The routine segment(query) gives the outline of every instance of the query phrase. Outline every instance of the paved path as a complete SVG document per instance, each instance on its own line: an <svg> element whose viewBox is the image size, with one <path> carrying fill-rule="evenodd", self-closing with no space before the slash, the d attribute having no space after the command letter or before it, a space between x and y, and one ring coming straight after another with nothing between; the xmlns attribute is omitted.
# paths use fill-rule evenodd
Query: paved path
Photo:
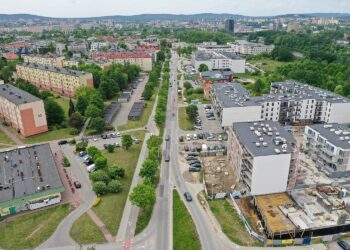
<svg viewBox="0 0 350 250"><path fill-rule="evenodd" d="M91 208L87 211L87 213L94 222L97 225L107 241L108 242L114 242L114 238L113 237L109 232L105 225L95 213Z"/></svg>
<svg viewBox="0 0 350 250"><path fill-rule="evenodd" d="M79 135L80 138L84 135L85 129L86 131L88 124L89 126L90 120L92 118L88 118L85 122L85 123Z"/></svg>
<svg viewBox="0 0 350 250"><path fill-rule="evenodd" d="M1 124L0 125L0 130L4 132L8 137L18 145L24 145L24 143L15 135L5 127Z"/></svg>

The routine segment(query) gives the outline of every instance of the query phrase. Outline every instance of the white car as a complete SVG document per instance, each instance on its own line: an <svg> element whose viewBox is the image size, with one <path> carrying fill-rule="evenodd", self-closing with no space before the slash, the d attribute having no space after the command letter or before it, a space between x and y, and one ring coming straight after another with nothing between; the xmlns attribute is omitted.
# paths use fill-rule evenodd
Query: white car
<svg viewBox="0 0 350 250"><path fill-rule="evenodd" d="M97 137L93 137L93 141L96 142L98 141L98 138Z"/></svg>
<svg viewBox="0 0 350 250"><path fill-rule="evenodd" d="M198 139L197 134L194 134L193 137L194 140L197 140Z"/></svg>
<svg viewBox="0 0 350 250"><path fill-rule="evenodd" d="M191 137L188 133L186 136L186 140L189 141L191 140Z"/></svg>
<svg viewBox="0 0 350 250"><path fill-rule="evenodd" d="M117 132L116 135L117 137L121 137L121 133L119 132Z"/></svg>

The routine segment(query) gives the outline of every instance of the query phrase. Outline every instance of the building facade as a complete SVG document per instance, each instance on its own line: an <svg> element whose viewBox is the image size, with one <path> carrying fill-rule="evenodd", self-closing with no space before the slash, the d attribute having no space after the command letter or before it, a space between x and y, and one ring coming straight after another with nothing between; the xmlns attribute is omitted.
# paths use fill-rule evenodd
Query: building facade
<svg viewBox="0 0 350 250"><path fill-rule="evenodd" d="M233 19L229 19L225 21L225 30L230 33L233 34L235 30L234 27L234 23L235 23Z"/></svg>
<svg viewBox="0 0 350 250"><path fill-rule="evenodd" d="M38 64L25 63L23 64L18 64L16 67L16 77L25 80L41 89L46 89L60 94L65 96L74 97L76 89L82 86L86 86L93 87L93 78L92 74L80 71L68 70L68 69L52 67Z"/></svg>
<svg viewBox="0 0 350 250"><path fill-rule="evenodd" d="M23 56L24 62L29 63L46 65L48 66L62 68L64 67L64 63L65 57L63 56L45 55L25 55Z"/></svg>
<svg viewBox="0 0 350 250"><path fill-rule="evenodd" d="M17 88L10 84L0 84L0 118L8 123L12 127L14 128L25 137L32 136L38 134L43 133L48 131L46 116L43 101L40 99L22 90Z"/></svg>
<svg viewBox="0 0 350 250"><path fill-rule="evenodd" d="M259 195L285 192L286 190L294 188L296 181L297 167L297 163L296 145L294 140L290 133L286 132L277 122L266 121L262 122L254 122L234 123L228 130L228 142L227 151L229 164L234 170L234 174L236 182L242 185L249 195Z"/></svg>
<svg viewBox="0 0 350 250"><path fill-rule="evenodd" d="M274 48L274 45L266 45L259 43L255 43L249 42L245 40L236 40L233 44L234 52L238 54L245 55L257 55L263 53L271 53Z"/></svg>
<svg viewBox="0 0 350 250"><path fill-rule="evenodd" d="M104 60L106 59L110 61L115 64L132 64L137 65L144 71L151 71L153 66L152 61L152 56L146 53L96 53L92 54L92 59L95 60Z"/></svg>

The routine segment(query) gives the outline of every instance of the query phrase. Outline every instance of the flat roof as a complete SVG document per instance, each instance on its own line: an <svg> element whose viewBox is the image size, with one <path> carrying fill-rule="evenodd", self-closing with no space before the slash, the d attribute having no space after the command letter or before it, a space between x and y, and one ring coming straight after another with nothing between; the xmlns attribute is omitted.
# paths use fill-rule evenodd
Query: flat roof
<svg viewBox="0 0 350 250"><path fill-rule="evenodd" d="M135 102L132 107L129 113L128 117L135 117L137 118L141 116L144 109L145 104L143 103L145 102Z"/></svg>
<svg viewBox="0 0 350 250"><path fill-rule="evenodd" d="M347 126L339 124L333 123L329 124L317 124L309 126L307 126L316 131L324 138L330 143L334 145L335 146L345 149L350 149L350 130Z"/></svg>
<svg viewBox="0 0 350 250"><path fill-rule="evenodd" d="M260 122L249 122L233 123L233 128L241 144L254 156L263 156L281 154L288 154L292 153L295 141L290 132L287 132L278 122L270 121L262 121Z"/></svg>
<svg viewBox="0 0 350 250"><path fill-rule="evenodd" d="M112 121L117 112L121 109L121 104L116 102L112 102L112 103L108 105L105 109L103 113L104 120L106 124L110 124Z"/></svg>
<svg viewBox="0 0 350 250"><path fill-rule="evenodd" d="M211 52L203 51L196 51L194 54L196 60L203 61L209 60L212 59L243 59L235 53L233 52L219 52L209 51Z"/></svg>
<svg viewBox="0 0 350 250"><path fill-rule="evenodd" d="M270 233L290 232L295 230L295 226L293 224L282 212L278 206L289 206L294 204L291 198L285 193L279 193L277 194L271 194L267 195L255 196L255 203L263 218L267 228Z"/></svg>
<svg viewBox="0 0 350 250"><path fill-rule="evenodd" d="M52 153L51 149L49 144L43 144L41 145L35 145L2 152L0 152L0 203L11 201L17 199L24 199L29 196L34 196L45 192L63 187Z"/></svg>
<svg viewBox="0 0 350 250"><path fill-rule="evenodd" d="M33 63L24 63L19 66L39 69L41 70L54 72L56 73L69 75L76 76L80 76L88 74L88 73L81 71L71 70L63 68L54 67L46 65L37 64Z"/></svg>
<svg viewBox="0 0 350 250"><path fill-rule="evenodd" d="M11 84L7 83L8 84L1 84L0 87L0 96L15 104L15 105L19 105L33 102L40 101L41 99L27 92L16 87Z"/></svg>

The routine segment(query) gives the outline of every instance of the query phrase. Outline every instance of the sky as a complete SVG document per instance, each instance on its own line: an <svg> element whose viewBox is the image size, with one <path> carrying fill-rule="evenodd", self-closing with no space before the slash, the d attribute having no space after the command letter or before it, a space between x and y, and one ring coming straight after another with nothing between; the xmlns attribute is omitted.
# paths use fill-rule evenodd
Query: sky
<svg viewBox="0 0 350 250"><path fill-rule="evenodd" d="M8 14L23 13L54 17L87 17L117 15L129 15L149 13L183 14L206 13L224 13L239 14L251 16L263 16L285 14L292 13L331 12L350 13L350 0L0 0L0 14Z"/></svg>

